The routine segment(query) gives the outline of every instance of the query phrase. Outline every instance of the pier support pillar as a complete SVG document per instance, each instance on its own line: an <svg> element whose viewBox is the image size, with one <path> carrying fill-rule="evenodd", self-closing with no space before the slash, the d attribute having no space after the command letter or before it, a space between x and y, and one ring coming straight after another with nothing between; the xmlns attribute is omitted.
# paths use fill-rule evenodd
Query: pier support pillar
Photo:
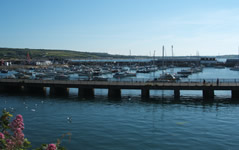
<svg viewBox="0 0 239 150"><path fill-rule="evenodd" d="M109 88L108 91L108 97L111 98L121 98L121 89L115 88Z"/></svg>
<svg viewBox="0 0 239 150"><path fill-rule="evenodd" d="M150 90L148 89L141 89L141 98L146 98L144 99L150 98Z"/></svg>
<svg viewBox="0 0 239 150"><path fill-rule="evenodd" d="M78 96L81 97L85 98L86 97L94 97L94 89L92 88L78 88Z"/></svg>
<svg viewBox="0 0 239 150"><path fill-rule="evenodd" d="M180 90L174 90L174 99L180 99Z"/></svg>
<svg viewBox="0 0 239 150"><path fill-rule="evenodd" d="M214 90L203 90L203 98L206 99L213 99L214 97Z"/></svg>
<svg viewBox="0 0 239 150"><path fill-rule="evenodd" d="M69 95L69 88L61 87L50 87L50 95L61 95L65 96Z"/></svg>
<svg viewBox="0 0 239 150"><path fill-rule="evenodd" d="M29 92L32 94L46 94L46 88L44 87L40 87L28 86L24 86L24 91Z"/></svg>
<svg viewBox="0 0 239 150"><path fill-rule="evenodd" d="M15 86L11 85L13 86L10 85L8 86L1 86L0 90L1 88L1 92L6 92L13 93L17 93L22 91L22 86Z"/></svg>
<svg viewBox="0 0 239 150"><path fill-rule="evenodd" d="M231 93L231 98L234 99L239 99L239 90L232 90Z"/></svg>

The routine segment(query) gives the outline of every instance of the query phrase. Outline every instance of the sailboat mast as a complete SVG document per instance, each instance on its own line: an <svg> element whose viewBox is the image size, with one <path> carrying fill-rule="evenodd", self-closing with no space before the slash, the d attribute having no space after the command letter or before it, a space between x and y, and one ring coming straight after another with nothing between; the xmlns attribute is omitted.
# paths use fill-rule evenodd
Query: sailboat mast
<svg viewBox="0 0 239 150"><path fill-rule="evenodd" d="M162 48L162 67L164 67L164 45Z"/></svg>
<svg viewBox="0 0 239 150"><path fill-rule="evenodd" d="M153 62L153 67L155 64L155 49L154 51Z"/></svg>
<svg viewBox="0 0 239 150"><path fill-rule="evenodd" d="M153 69L155 69L155 50L154 50L153 63ZM154 80L155 78L155 71L157 70L154 70L153 72Z"/></svg>
<svg viewBox="0 0 239 150"><path fill-rule="evenodd" d="M173 57L174 56L173 49L173 45L171 46L172 50L172 66L174 64Z"/></svg>
<svg viewBox="0 0 239 150"><path fill-rule="evenodd" d="M131 59L132 61L131 56L131 50L129 50L130 54L130 68L131 66Z"/></svg>

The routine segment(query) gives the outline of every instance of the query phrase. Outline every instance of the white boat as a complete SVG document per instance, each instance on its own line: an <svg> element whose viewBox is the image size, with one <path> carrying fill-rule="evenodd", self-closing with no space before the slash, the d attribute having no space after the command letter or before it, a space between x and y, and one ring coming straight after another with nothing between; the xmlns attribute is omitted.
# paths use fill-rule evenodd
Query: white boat
<svg viewBox="0 0 239 150"><path fill-rule="evenodd" d="M120 72L116 73L112 76L115 78L121 78L128 77L132 77L136 76L136 73L126 72Z"/></svg>
<svg viewBox="0 0 239 150"><path fill-rule="evenodd" d="M5 79L16 79L16 76L13 74L6 76Z"/></svg>
<svg viewBox="0 0 239 150"><path fill-rule="evenodd" d="M188 75L192 74L192 73L191 69L186 70L184 69L176 73L179 74L188 74Z"/></svg>
<svg viewBox="0 0 239 150"><path fill-rule="evenodd" d="M186 78L190 75L188 74L174 74L175 78L178 79L182 78Z"/></svg>
<svg viewBox="0 0 239 150"><path fill-rule="evenodd" d="M155 78L155 79L151 81L147 81L150 82L175 82L176 80L180 80L178 79L173 75L169 73L164 73L162 74L161 74L159 78Z"/></svg>
<svg viewBox="0 0 239 150"><path fill-rule="evenodd" d="M125 77L125 73L123 72L118 72L114 74L113 77L116 78L121 78Z"/></svg>
<svg viewBox="0 0 239 150"><path fill-rule="evenodd" d="M126 77L136 77L136 73L128 72L129 71L125 72L124 72Z"/></svg>
<svg viewBox="0 0 239 150"><path fill-rule="evenodd" d="M202 67L193 67L189 70L191 70L191 73L197 73L202 72L203 68L202 70Z"/></svg>
<svg viewBox="0 0 239 150"><path fill-rule="evenodd" d="M31 79L31 76L27 75L24 75L18 78L22 79Z"/></svg>

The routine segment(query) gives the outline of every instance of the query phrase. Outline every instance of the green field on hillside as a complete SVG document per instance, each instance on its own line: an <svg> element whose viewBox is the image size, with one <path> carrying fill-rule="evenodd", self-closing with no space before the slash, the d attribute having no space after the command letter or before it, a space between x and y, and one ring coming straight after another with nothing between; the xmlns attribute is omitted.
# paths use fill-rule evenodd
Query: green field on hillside
<svg viewBox="0 0 239 150"><path fill-rule="evenodd" d="M27 54L28 52L32 60L33 59L48 59L52 58L69 59L75 59L94 58L112 58L127 57L127 56L109 55L111 54L103 53L95 53L83 52L68 50L56 50L38 49L27 49L9 48L0 48L0 58L3 59L25 59L27 58Z"/></svg>

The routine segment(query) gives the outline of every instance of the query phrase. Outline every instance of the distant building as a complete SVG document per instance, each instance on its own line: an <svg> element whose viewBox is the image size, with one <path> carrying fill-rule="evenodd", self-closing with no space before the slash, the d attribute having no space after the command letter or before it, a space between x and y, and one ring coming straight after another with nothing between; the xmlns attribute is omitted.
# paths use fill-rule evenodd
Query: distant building
<svg viewBox="0 0 239 150"><path fill-rule="evenodd" d="M42 65L52 65L52 62L48 60L44 61L37 61L36 60L35 65L41 66Z"/></svg>

